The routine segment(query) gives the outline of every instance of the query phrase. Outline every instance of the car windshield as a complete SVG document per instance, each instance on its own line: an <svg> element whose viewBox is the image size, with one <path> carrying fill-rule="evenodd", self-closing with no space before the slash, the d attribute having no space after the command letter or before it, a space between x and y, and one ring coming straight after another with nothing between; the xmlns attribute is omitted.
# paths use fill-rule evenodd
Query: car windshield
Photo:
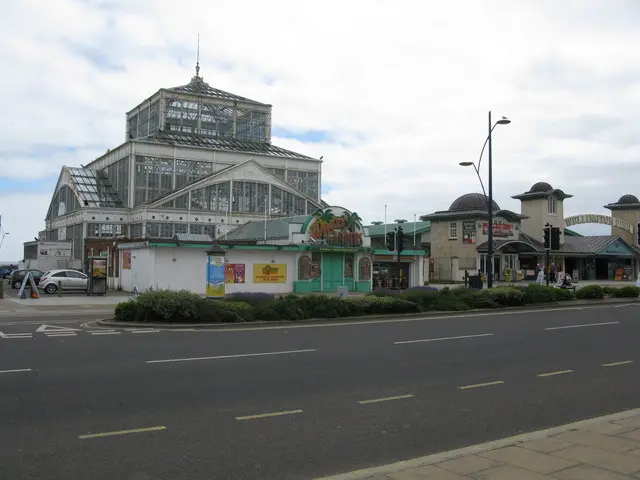
<svg viewBox="0 0 640 480"><path fill-rule="evenodd" d="M50 271L48 271L44 273L43 272L42 277L46 277L50 276Z"/></svg>

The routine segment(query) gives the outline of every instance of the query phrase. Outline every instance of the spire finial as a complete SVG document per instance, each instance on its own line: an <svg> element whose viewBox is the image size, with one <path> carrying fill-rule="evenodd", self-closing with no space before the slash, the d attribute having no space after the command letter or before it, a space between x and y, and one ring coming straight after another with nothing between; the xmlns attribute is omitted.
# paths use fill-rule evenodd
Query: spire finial
<svg viewBox="0 0 640 480"><path fill-rule="evenodd" d="M199 46L199 42L200 36L198 32L197 41L197 53L196 72L196 77L199 77L200 66L199 65L199 55L200 51Z"/></svg>

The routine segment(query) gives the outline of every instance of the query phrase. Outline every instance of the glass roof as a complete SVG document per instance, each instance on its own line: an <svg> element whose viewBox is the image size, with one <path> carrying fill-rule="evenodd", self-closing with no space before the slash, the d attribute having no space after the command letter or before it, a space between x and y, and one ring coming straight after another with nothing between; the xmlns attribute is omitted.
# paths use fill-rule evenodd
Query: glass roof
<svg viewBox="0 0 640 480"><path fill-rule="evenodd" d="M267 105L260 102L215 88L212 87L199 76L196 75L192 78L190 83L185 85L169 88L166 90L174 92L195 94L227 100L239 101L256 104L257 105Z"/></svg>
<svg viewBox="0 0 640 480"><path fill-rule="evenodd" d="M122 208L125 207L115 191L108 182L106 176L89 169L81 168L68 168L71 177L72 183L71 187L80 198L81 207L101 207Z"/></svg>
<svg viewBox="0 0 640 480"><path fill-rule="evenodd" d="M263 154L272 156L305 159L313 159L311 157L263 142L251 141L220 137L213 137L187 133L163 131L155 135L142 139L146 141L183 145L197 146L213 148L224 150Z"/></svg>

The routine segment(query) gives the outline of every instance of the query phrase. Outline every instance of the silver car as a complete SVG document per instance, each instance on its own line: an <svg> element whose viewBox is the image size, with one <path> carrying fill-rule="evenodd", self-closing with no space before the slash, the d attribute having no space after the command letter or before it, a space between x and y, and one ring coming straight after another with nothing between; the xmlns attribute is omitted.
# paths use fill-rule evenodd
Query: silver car
<svg viewBox="0 0 640 480"><path fill-rule="evenodd" d="M43 274L37 287L48 294L55 294L60 287L61 290L76 291L86 291L88 287L88 276L85 274L76 270L66 269L57 269L55 270L51 270Z"/></svg>

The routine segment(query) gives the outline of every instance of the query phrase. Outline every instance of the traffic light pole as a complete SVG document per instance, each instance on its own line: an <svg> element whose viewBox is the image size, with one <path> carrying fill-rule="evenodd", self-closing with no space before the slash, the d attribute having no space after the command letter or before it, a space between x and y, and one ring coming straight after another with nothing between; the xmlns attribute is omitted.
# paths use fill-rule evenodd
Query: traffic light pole
<svg viewBox="0 0 640 480"><path fill-rule="evenodd" d="M550 282L550 242L549 245L545 245L546 257L545 262L546 282L546 286L549 286ZM551 226L548 222L545 226L546 233L545 237L551 242Z"/></svg>

